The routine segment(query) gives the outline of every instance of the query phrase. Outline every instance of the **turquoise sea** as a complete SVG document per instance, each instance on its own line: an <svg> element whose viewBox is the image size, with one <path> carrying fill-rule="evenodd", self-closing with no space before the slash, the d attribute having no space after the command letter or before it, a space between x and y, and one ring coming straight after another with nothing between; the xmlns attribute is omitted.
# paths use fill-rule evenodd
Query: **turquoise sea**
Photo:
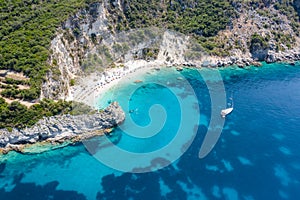
<svg viewBox="0 0 300 200"><path fill-rule="evenodd" d="M264 64L263 67L242 69L231 67L219 70L213 69L185 69L179 73L173 67L139 75L136 79L144 81L141 83L123 82L103 96L96 104L100 108L115 100L125 109L127 120L108 137L97 137L85 142L38 154L21 154L13 152L0 157L0 200L87 199L225 199L261 200L266 199L300 199L300 63L295 66L284 64ZM219 111L230 102L233 96L234 111L225 118L221 134L211 152L203 158L199 159L199 151L213 118L220 120ZM224 84L226 99L213 99L211 94L218 94L221 98L223 90L217 85ZM212 74L221 73L222 80L212 75L204 78L203 74ZM177 139L178 132L182 127L182 135ZM162 154L151 154L166 149ZM214 110L218 110L218 116L214 116ZM132 171L145 173L123 172L127 170ZM131 94L132 88L138 88ZM220 104L213 104L214 100ZM150 126L155 122L157 126ZM118 153L118 148L123 150Z"/></svg>

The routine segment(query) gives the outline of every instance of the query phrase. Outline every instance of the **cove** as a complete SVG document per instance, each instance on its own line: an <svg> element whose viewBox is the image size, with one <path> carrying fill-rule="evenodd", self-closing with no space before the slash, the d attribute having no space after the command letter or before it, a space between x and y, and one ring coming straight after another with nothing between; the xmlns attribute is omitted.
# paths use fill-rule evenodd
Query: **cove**
<svg viewBox="0 0 300 200"><path fill-rule="evenodd" d="M297 199L300 195L299 187L300 181L300 155L299 150L300 134L300 65L293 66L285 64L274 64L265 64L259 68L252 67L245 69L233 67L219 69L228 98L233 94L235 108L233 113L226 117L221 136L212 151L204 159L199 159L198 153L210 123L211 115L211 100L207 84L197 69L184 69L180 74L184 80L178 79L178 72L173 68L166 68L159 71L143 74L135 78L142 80L141 87L134 92L130 99L125 99L126 91L130 91L137 83L130 82L118 86L103 96L96 105L100 108L112 101L117 100L122 107L129 102L129 106L126 111L126 117L130 117L137 125L146 126L152 121L149 109L154 105L160 105L165 109L166 119L163 128L154 136L149 139L143 138L134 138L128 134L131 127L126 127L126 120L122 127L116 129L109 139L114 145L131 152L142 153L151 152L162 148L171 142L180 123L182 114L179 100L169 88L173 88L178 95L192 106L199 106L200 119L196 123L196 134L189 146L182 156L169 165L161 169L146 173L124 173L111 168L98 161L93 155L108 151L110 144L100 137L94 138L89 142L96 146L95 152L89 153L82 143L38 154L21 154L13 152L1 157L0 172L0 199L138 199ZM180 83L185 80L193 87L192 91ZM212 76L209 83L213 84L219 81ZM190 98L192 92L196 94L197 100ZM118 155L112 155L111 160L115 160ZM158 83L170 86L165 88ZM159 113L163 111L157 106ZM217 70L215 69L200 69L204 70Z"/></svg>

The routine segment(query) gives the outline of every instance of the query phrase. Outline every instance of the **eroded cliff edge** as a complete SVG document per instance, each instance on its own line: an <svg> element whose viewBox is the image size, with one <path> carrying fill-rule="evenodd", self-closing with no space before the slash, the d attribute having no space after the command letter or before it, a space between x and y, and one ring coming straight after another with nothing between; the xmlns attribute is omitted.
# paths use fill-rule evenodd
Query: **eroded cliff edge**
<svg viewBox="0 0 300 200"><path fill-rule="evenodd" d="M125 114L124 112L117 102L113 102L105 109L101 111L94 114L70 115L61 115L44 118L37 123L32 127L21 130L17 129L13 129L11 132L6 129L0 129L0 150L3 154L11 150L22 151L22 147L23 149L26 144L33 144L37 142L48 141L53 143L58 142L62 142L68 140L80 141L97 135L103 135L107 129L110 129L122 123L125 119Z"/></svg>
<svg viewBox="0 0 300 200"><path fill-rule="evenodd" d="M237 14L230 19L226 29L218 32L214 37L203 38L207 41L203 43L205 48L191 46L186 40L191 39L189 34L179 34L166 30L160 34L160 45L154 45L146 41L138 34L126 34L133 29L127 30L124 36L137 43L133 44L126 40L120 41L123 30L119 30L124 21L130 22L127 15L129 11L130 3L119 0L111 0L93 3L88 7L79 11L68 19L57 32L57 36L52 40L50 48L52 52L48 61L52 68L47 74L46 80L43 84L41 98L62 99L67 99L70 94L70 89L75 81L85 75L92 72L102 72L109 68L128 66L139 59L156 64L167 65L182 65L204 67L221 67L235 65L242 67L255 64L259 61L273 62L299 60L300 54L299 22L294 21L278 7L277 1L264 1L246 2L232 1L231 5ZM193 58L194 54L189 52L189 49L201 49L202 55ZM191 6L186 1L182 1L182 9ZM295 10L299 11L299 2L295 1ZM213 48L212 52L208 52L210 48Z"/></svg>

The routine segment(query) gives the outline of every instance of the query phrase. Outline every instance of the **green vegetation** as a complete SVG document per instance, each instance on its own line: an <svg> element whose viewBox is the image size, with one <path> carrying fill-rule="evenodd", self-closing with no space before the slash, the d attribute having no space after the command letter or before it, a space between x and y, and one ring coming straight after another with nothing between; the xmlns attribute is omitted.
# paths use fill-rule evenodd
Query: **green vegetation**
<svg viewBox="0 0 300 200"><path fill-rule="evenodd" d="M0 69L11 70L23 74L30 79L18 80L5 77L0 85L1 96L12 99L17 99L29 101L34 101L39 98L42 84L45 79L46 73L51 69L54 75L54 79L59 77L58 61L53 59L51 64L46 63L51 53L49 49L51 40L55 37L58 27L70 16L96 0L0 0ZM212 54L222 56L227 56L232 48L242 48L241 41L236 40L234 46L227 45L229 38L219 39L215 37L219 31L225 29L237 15L232 3L243 0L203 0L199 1L191 0L122 0L122 9L117 8L115 1L109 0L107 6L111 15L108 19L109 29L118 31L155 26L159 26L193 36L199 44ZM48 116L65 113L77 114L71 110L71 102L43 100L39 103L28 108L18 102L7 103L0 97L0 128L22 128L32 125L44 116ZM79 60L85 72L89 72L96 68L102 71L106 66L115 67L112 63L114 54L122 54L130 49L130 44L122 44L116 43L111 45L113 50L112 56L107 46L97 45L97 54L89 54L85 60ZM293 1L287 0L282 0L275 3L275 8L288 17L295 32L299 34L299 17L293 6ZM270 38L254 34L249 44L250 49L261 48L267 48ZM69 41L73 41L81 32L77 26L71 30L63 31L64 38ZM274 39L291 47L294 41L287 35L274 33ZM143 56L149 60L157 56L158 49L143 49ZM271 2L270 0L255 0L247 2L257 8L262 8ZM143 40L144 33L135 35L131 35L130 42L138 42ZM101 44L102 37L92 33L91 39L94 44ZM270 13L261 11L261 15L270 17ZM189 52L187 56L192 57L199 56ZM75 80L71 79L69 84L74 86ZM95 10L90 10L90 14L94 16ZM78 110L89 110L84 108ZM265 24L266 29L269 24Z"/></svg>
<svg viewBox="0 0 300 200"><path fill-rule="evenodd" d="M22 89L11 88L13 89L5 89L2 91L1 92L1 96L8 98L15 99L21 99L29 101L34 99L31 98L36 95L35 91L30 89L20 90Z"/></svg>
<svg viewBox="0 0 300 200"><path fill-rule="evenodd" d="M28 100L33 100L38 98L40 94L40 88L44 77L49 67L46 62L49 55L49 48L51 39L55 36L56 30L68 17L79 9L91 2L91 0L46 0L6 0L8 1L0 0L0 69L10 69L18 72L22 72L30 78L29 84L31 89L25 90L4 91L2 95Z"/></svg>
<svg viewBox="0 0 300 200"><path fill-rule="evenodd" d="M279 10L282 14L286 15L291 22L290 24L292 27L294 32L299 36L300 25L299 24L299 18L300 10L299 3L295 2L297 1L286 0L283 0L276 2L274 6L277 10ZM298 14L297 12L298 10Z"/></svg>
<svg viewBox="0 0 300 200"><path fill-rule="evenodd" d="M274 35L274 39L280 44L280 43L286 45L289 49L294 45L296 41L294 37L291 37L291 35L285 34L278 32L273 31L272 34ZM281 46L277 45L276 48L277 51L282 51L284 50Z"/></svg>
<svg viewBox="0 0 300 200"><path fill-rule="evenodd" d="M147 60L156 59L158 55L159 51L159 49L157 48L152 49L154 48L146 48L142 50L144 56L145 54L145 59Z"/></svg>
<svg viewBox="0 0 300 200"><path fill-rule="evenodd" d="M3 82L7 84L11 84L14 85L12 84L21 85L27 85L30 83L27 81L21 80L17 80L10 78L5 78L5 80Z"/></svg>
<svg viewBox="0 0 300 200"><path fill-rule="evenodd" d="M45 116L47 117L60 114L69 114L76 115L84 113L93 113L92 109L89 107L80 103L68 102L60 100L56 102L52 100L48 100L44 99L38 104L36 104L28 108L16 101L10 104L6 103L4 99L0 97L0 128L6 128L10 129L13 127L18 128L22 128L29 127L35 124L39 120Z"/></svg>
<svg viewBox="0 0 300 200"><path fill-rule="evenodd" d="M70 86L74 86L75 85L75 81L76 80L72 79L70 81Z"/></svg>
<svg viewBox="0 0 300 200"><path fill-rule="evenodd" d="M215 36L219 31L225 29L233 17L237 17L230 0L204 0L200 1L182 0L177 0L173 1L169 0L165 1L157 0L149 0L145 1L137 0L124 0L124 12L125 18L111 3L110 8L111 13L116 15L119 17L113 20L114 24L117 24L115 28L119 31L126 30L133 28L142 28L152 26L158 26L194 36L201 45L206 49L212 53L217 45L212 39L208 41L206 38Z"/></svg>
<svg viewBox="0 0 300 200"><path fill-rule="evenodd" d="M259 49L267 49L269 47L268 44L268 43L270 39L270 37L263 37L260 35L256 33L251 36L250 47L250 51L251 53L256 50Z"/></svg>
<svg viewBox="0 0 300 200"><path fill-rule="evenodd" d="M50 41L54 38L57 28L70 16L93 1L93 0L35 0L0 0L0 69L5 69L12 70L16 72L21 72L31 79L25 81L6 78L2 82L7 84L1 84L1 96L13 99L20 99L30 101L36 100L40 95L41 85L44 80L45 75L51 66L46 63L49 56ZM0 129L5 127L11 130L12 127L21 128L32 125L44 116L50 116L63 113L71 113L71 102L44 100L39 103L28 108L16 101L10 104L6 103L4 99L0 97ZM30 89L18 89L18 85L25 85L30 86ZM53 60L53 67L57 66L57 61Z"/></svg>
<svg viewBox="0 0 300 200"><path fill-rule="evenodd" d="M103 62L100 57L96 54L88 54L87 58L86 58L82 64L82 68L86 73L94 71L96 69L100 71L103 71L104 68L102 68L103 66Z"/></svg>
<svg viewBox="0 0 300 200"><path fill-rule="evenodd" d="M290 20L293 19L295 21L299 21L299 17L297 11L296 11L294 6L294 2L290 0L282 0L277 2L276 2L274 6L274 7L278 10L283 14L287 16Z"/></svg>
<svg viewBox="0 0 300 200"><path fill-rule="evenodd" d="M6 103L4 99L0 97L0 128L6 128L10 127L23 128L27 126L32 126L40 119L44 116L50 116L59 114L64 113L69 113L72 107L72 103L70 102L61 101L55 102L51 100L44 100L39 103L28 108L16 101L10 104Z"/></svg>
<svg viewBox="0 0 300 200"><path fill-rule="evenodd" d="M159 49L157 48L146 48L142 49L141 55L137 55L139 54L134 55L134 59L144 59L148 61L156 59L158 55L159 51Z"/></svg>
<svg viewBox="0 0 300 200"><path fill-rule="evenodd" d="M225 29L229 22L231 17L234 17L234 9L228 0L212 0L192 1L188 0L176 1L166 1L154 0L143 1L137 0L124 0L126 21L122 17L121 20L124 24L125 28L137 28L161 25L167 28L175 30L186 34L190 33L201 36L213 36L217 34L219 30Z"/></svg>

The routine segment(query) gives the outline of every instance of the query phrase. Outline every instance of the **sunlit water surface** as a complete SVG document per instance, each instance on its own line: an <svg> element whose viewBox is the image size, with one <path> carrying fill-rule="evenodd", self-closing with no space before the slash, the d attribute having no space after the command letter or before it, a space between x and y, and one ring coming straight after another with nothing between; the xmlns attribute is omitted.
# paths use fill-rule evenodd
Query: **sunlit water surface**
<svg viewBox="0 0 300 200"><path fill-rule="evenodd" d="M79 144L38 154L26 155L12 152L5 156L1 156L0 173L0 199L7 200L34 199L231 199L299 199L300 193L300 65L293 66L284 64L270 64L259 68L239 69L233 67L219 70L223 78L228 98L233 95L234 99L234 112L226 118L225 125L220 138L212 152L203 159L199 159L198 154L206 132L211 116L211 101L207 87L198 71L193 69L184 69L181 73L192 86L198 98L201 116L200 120L197 124L197 134L190 148L174 163L160 170L142 174L124 173L110 168L104 165L96 159L88 152L83 144ZM147 152L162 148L169 143L176 134L180 120L181 112L177 95L193 104L197 102L189 98L190 91L183 87L175 69L170 68L159 71L154 71L136 78L143 80L142 87L133 94L130 99L123 98L135 83L124 84L109 92L97 103L99 107L106 105L111 101L117 100L122 106L129 102L129 109L125 110L127 117L131 116L138 125L144 126L150 123L149 108L156 103L162 105L168 114L165 125L157 135L149 139L136 139L123 132L132 129L123 123L124 131L116 128L111 139L119 147L134 152ZM176 95L167 88L154 83L161 82L176 90ZM98 154L111 146L103 144L96 149ZM104 138L94 138L93 140L100 141ZM110 159L114 159L119 155L115 155Z"/></svg>

